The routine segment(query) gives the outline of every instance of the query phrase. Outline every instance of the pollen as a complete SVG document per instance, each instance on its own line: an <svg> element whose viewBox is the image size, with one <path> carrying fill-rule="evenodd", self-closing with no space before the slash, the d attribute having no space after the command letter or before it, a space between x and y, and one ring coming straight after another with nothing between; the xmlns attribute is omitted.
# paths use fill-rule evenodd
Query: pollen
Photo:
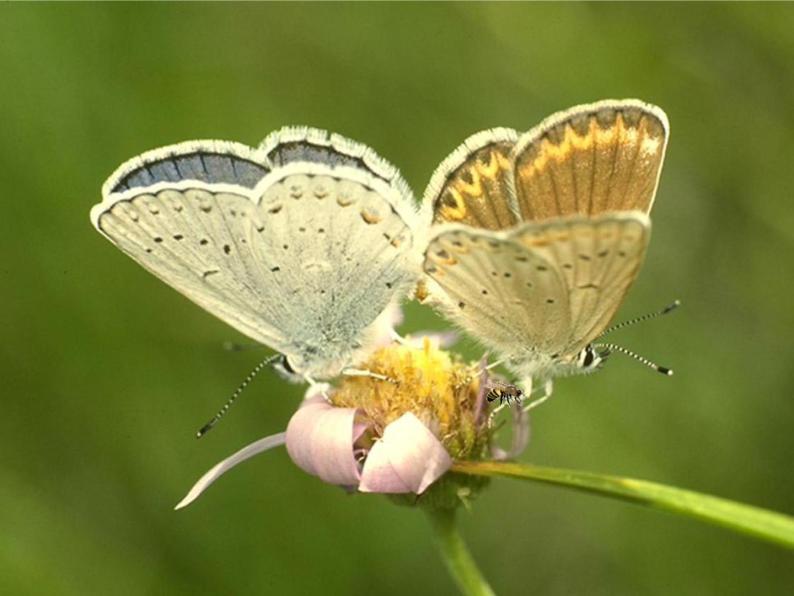
<svg viewBox="0 0 794 596"><path fill-rule="evenodd" d="M408 412L412 412L433 431L454 459L479 459L485 456L491 432L483 420L481 383L485 382L481 365L462 362L458 357L436 347L429 338L423 338L421 347L395 344L376 351L361 367L378 374L388 377L388 381L367 377L347 377L330 397L334 406L359 408L373 424L374 435L381 435L386 425Z"/></svg>

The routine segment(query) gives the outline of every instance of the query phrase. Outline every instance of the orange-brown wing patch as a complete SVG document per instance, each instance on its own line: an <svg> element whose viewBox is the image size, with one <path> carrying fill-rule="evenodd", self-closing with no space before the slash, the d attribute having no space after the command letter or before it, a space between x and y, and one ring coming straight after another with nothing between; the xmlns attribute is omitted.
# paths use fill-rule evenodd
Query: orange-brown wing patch
<svg viewBox="0 0 794 596"><path fill-rule="evenodd" d="M480 228L491 229L503 229L515 224L517 219L510 205L512 194L508 186L512 184L511 161L510 155L513 143L509 141L493 142L471 152L459 166L451 170L443 184L433 200L433 223L452 222L465 224Z"/></svg>
<svg viewBox="0 0 794 596"><path fill-rule="evenodd" d="M515 151L515 191L522 218L526 221L540 220L577 214L594 215L606 212L635 210L648 213L652 206L667 140L667 122L662 110L635 100L609 101L580 107L552 116L518 140Z"/></svg>

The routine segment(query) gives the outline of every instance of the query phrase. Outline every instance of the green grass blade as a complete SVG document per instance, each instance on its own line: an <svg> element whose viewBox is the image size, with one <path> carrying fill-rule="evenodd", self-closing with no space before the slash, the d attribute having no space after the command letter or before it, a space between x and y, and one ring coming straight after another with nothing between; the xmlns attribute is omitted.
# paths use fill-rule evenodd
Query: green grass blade
<svg viewBox="0 0 794 596"><path fill-rule="evenodd" d="M557 485L628 501L650 507L688 516L718 525L790 548L794 548L794 517L712 496L651 482L596 473L507 462L485 462L459 462L454 464L453 471L473 475L508 477Z"/></svg>

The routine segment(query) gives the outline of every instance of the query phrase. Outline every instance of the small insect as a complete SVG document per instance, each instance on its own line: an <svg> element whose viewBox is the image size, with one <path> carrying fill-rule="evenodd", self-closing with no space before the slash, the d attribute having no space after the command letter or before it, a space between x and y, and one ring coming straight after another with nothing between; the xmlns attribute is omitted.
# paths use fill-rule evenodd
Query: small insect
<svg viewBox="0 0 794 596"><path fill-rule="evenodd" d="M610 352L629 352L611 344L593 344L602 336L640 270L650 239L650 217L669 133L668 119L660 108L635 100L608 100L556 113L525 134L502 128L483 131L470 137L437 168L424 195L425 210L432 211L433 222L423 264L426 301L502 357L503 364L516 375L526 395L533 393L533 384L549 396L555 377L596 371ZM668 369L647 363L668 375Z"/></svg>
<svg viewBox="0 0 794 596"><path fill-rule="evenodd" d="M486 398L489 403L498 400L500 405L505 404L509 405L511 401L517 405L520 405L524 394L523 390L515 385L492 379L489 382L490 389L486 395Z"/></svg>

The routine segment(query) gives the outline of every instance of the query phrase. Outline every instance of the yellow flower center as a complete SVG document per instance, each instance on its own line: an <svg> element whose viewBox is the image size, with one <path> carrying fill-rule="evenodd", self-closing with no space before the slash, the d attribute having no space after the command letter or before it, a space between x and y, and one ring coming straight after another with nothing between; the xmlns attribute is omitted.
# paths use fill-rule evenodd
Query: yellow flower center
<svg viewBox="0 0 794 596"><path fill-rule="evenodd" d="M389 382L371 377L346 377L330 399L335 406L359 408L373 425L373 436L380 437L386 425L408 412L412 412L433 431L454 459L478 459L485 456L490 433L476 409L476 401L481 382L481 370L479 365L462 363L458 357L435 347L428 338L424 338L422 348L395 344L377 350L360 368L388 377Z"/></svg>

